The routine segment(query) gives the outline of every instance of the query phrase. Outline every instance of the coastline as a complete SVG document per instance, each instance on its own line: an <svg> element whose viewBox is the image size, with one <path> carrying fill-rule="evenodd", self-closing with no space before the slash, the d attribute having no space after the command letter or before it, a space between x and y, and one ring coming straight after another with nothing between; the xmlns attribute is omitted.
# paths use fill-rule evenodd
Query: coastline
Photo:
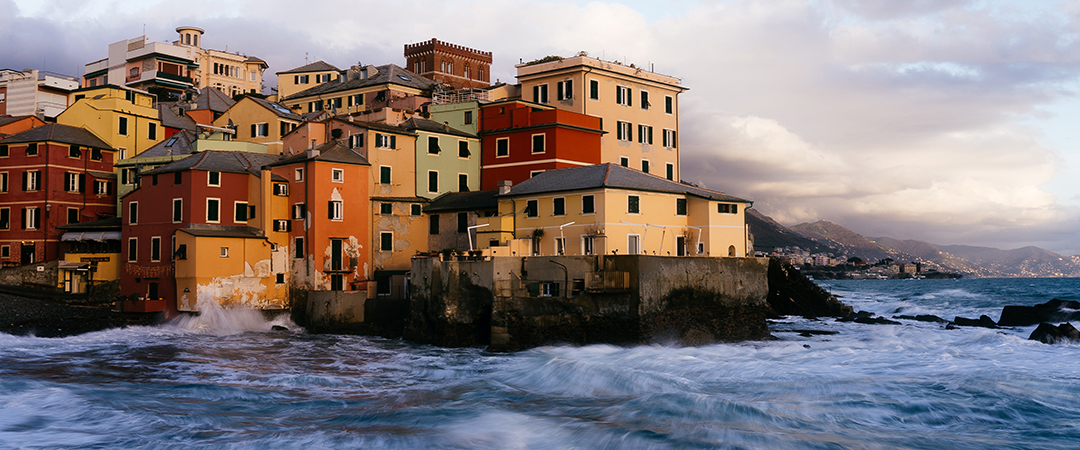
<svg viewBox="0 0 1080 450"><path fill-rule="evenodd" d="M76 305L54 298L34 298L4 292L0 294L0 333L25 336L30 335L38 337L65 337L97 331L128 326L153 325L161 322L161 315L157 313L149 314L137 314L116 312L111 309L111 304L96 306Z"/></svg>

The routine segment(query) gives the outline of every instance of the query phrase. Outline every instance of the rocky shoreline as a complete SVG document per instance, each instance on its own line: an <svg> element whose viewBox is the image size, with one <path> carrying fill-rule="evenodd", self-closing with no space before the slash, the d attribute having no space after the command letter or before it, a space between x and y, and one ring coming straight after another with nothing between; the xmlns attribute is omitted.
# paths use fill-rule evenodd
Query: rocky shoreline
<svg viewBox="0 0 1080 450"><path fill-rule="evenodd" d="M55 338L71 336L85 333L129 326L148 325L158 324L163 320L160 313L144 314L124 313L113 311L110 304L102 305L80 305L58 298L37 298L5 292L0 294L0 332L13 335Z"/></svg>

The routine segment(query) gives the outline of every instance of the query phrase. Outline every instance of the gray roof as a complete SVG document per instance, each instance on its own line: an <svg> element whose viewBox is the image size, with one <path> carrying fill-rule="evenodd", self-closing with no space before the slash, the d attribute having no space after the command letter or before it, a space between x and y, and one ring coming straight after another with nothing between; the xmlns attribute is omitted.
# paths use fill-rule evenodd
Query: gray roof
<svg viewBox="0 0 1080 450"><path fill-rule="evenodd" d="M180 116L174 108L178 108L178 102L160 102L154 105L159 112L159 116L163 126L170 128L185 130L195 130L196 126L196 122L190 117L186 115Z"/></svg>
<svg viewBox="0 0 1080 450"><path fill-rule="evenodd" d="M349 121L347 116L337 116L330 118L330 120L367 129L411 136L416 136L416 133L408 130L399 125L389 125L385 123L356 120Z"/></svg>
<svg viewBox="0 0 1080 450"><path fill-rule="evenodd" d="M504 196L512 196L602 188L613 188L692 195L713 200L744 203L751 203L751 201L718 192L668 180L661 177L611 163L604 164L549 170L539 174L515 186Z"/></svg>
<svg viewBox="0 0 1080 450"><path fill-rule="evenodd" d="M309 157L306 151L280 160L266 165L273 166L280 166L293 164L308 161L321 161L360 165L370 165L366 158L353 149L343 146L336 141L333 141L316 146L314 150L318 150L320 154L313 157Z"/></svg>
<svg viewBox="0 0 1080 450"><path fill-rule="evenodd" d="M111 218L88 222L82 222L57 226L56 228L64 230L120 230L122 226L122 219L118 217Z"/></svg>
<svg viewBox="0 0 1080 450"><path fill-rule="evenodd" d="M374 196L370 197L371 202L372 201L399 202L420 203L427 203L431 200L423 197L403 197L381 196Z"/></svg>
<svg viewBox="0 0 1080 450"><path fill-rule="evenodd" d="M27 115L15 116L8 115L0 116L0 125L4 125L21 120L23 120L34 116Z"/></svg>
<svg viewBox="0 0 1080 450"><path fill-rule="evenodd" d="M186 227L177 230L194 236L211 237L226 237L252 239L263 239L264 237L256 228L244 226L233 226L202 224L191 224Z"/></svg>
<svg viewBox="0 0 1080 450"><path fill-rule="evenodd" d="M310 72L335 71L340 72L340 69L321 60L306 65L285 71L275 73L278 74L301 73Z"/></svg>
<svg viewBox="0 0 1080 450"><path fill-rule="evenodd" d="M194 152L193 143L197 140L197 136L195 132L184 129L174 134L170 137L159 142L142 153L132 158L134 159L141 158L162 157L166 157L182 155L189 155Z"/></svg>
<svg viewBox="0 0 1080 450"><path fill-rule="evenodd" d="M303 121L303 117L293 112L285 105L278 103L270 102L266 100L249 96L244 98L246 98L251 100L273 112L280 117L298 121Z"/></svg>
<svg viewBox="0 0 1080 450"><path fill-rule="evenodd" d="M195 102L195 110L211 110L220 113L224 113L237 102L219 90L212 87L205 87L200 90Z"/></svg>
<svg viewBox="0 0 1080 450"><path fill-rule="evenodd" d="M422 90L432 90L437 83L393 64L374 67L379 72L367 78L356 78L347 80L343 76L338 82L331 81L308 89L292 95L287 98L293 99L331 93L384 84L395 84Z"/></svg>
<svg viewBox="0 0 1080 450"><path fill-rule="evenodd" d="M249 56L245 62L248 62L259 63L267 67L268 67L268 65L265 60L262 59L257 57L251 56Z"/></svg>
<svg viewBox="0 0 1080 450"><path fill-rule="evenodd" d="M417 130L436 133L452 135L469 138L476 138L477 136L473 134L453 128L446 124L437 122L427 119L416 117L411 117L398 125L408 130Z"/></svg>
<svg viewBox="0 0 1080 450"><path fill-rule="evenodd" d="M140 175L149 175L189 170L200 170L233 173L245 173L260 175L261 167L269 165L280 160L282 156L236 151L219 151L211 150L193 154L190 156L158 168L141 173Z"/></svg>
<svg viewBox="0 0 1080 450"><path fill-rule="evenodd" d="M85 128L51 123L14 134L0 141L3 144L31 143L36 142L54 142L103 149L112 149L112 147Z"/></svg>
<svg viewBox="0 0 1080 450"><path fill-rule="evenodd" d="M489 210L498 208L497 189L491 190L467 192L451 192L445 193L433 199L429 205L424 208L424 212L431 213L446 212L469 211Z"/></svg>

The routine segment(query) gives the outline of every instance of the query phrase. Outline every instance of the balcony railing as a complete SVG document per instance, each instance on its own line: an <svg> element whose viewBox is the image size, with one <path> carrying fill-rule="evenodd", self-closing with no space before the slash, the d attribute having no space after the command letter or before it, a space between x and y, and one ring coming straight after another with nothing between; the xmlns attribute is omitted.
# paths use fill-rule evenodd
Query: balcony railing
<svg viewBox="0 0 1080 450"><path fill-rule="evenodd" d="M160 78L176 81L184 83L193 84L192 78L172 74L164 72L159 71L155 74Z"/></svg>

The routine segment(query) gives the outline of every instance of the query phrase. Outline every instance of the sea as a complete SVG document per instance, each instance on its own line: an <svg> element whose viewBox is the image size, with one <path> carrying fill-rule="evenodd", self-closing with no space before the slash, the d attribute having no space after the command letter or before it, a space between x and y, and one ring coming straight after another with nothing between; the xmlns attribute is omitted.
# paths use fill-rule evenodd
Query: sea
<svg viewBox="0 0 1080 450"><path fill-rule="evenodd" d="M1035 326L998 329L964 327L949 330L942 324L900 320L901 325L873 325L787 317L770 324L775 340L692 347L670 345L555 345L513 353L491 353L482 348L447 349L376 337L310 334L283 317L268 320L255 311L206 308L204 313L157 326L116 329L63 338L0 335L0 449L892 449L1080 449L1080 344L1049 345L1027 339ZM852 307L884 316L930 314L945 318L989 316L997 320L1004 305L1032 305L1053 299L1080 300L1080 279L965 279L957 280L871 280L818 282Z"/></svg>

